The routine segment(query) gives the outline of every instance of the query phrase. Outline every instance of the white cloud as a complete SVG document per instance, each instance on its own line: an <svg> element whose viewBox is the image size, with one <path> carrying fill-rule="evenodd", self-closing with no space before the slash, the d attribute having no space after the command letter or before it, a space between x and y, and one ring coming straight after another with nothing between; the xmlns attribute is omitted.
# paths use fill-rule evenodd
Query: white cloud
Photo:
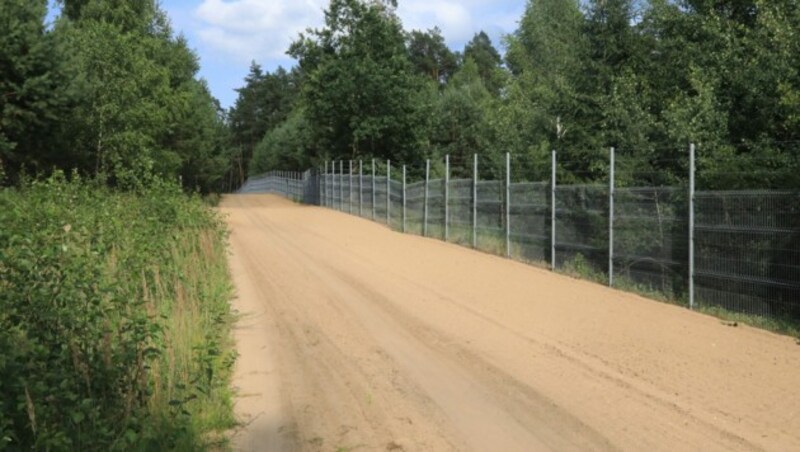
<svg viewBox="0 0 800 452"><path fill-rule="evenodd" d="M462 2L444 1L409 0L400 3L397 11L406 30L426 30L438 26L448 41L461 42L470 39L475 29L471 11Z"/></svg>
<svg viewBox="0 0 800 452"><path fill-rule="evenodd" d="M286 51L293 40L308 27L319 26L323 20L323 11L327 4L327 0L235 0L231 1L217 0L204 0L194 13L200 23L196 32L201 41L223 55L233 59L238 62L248 62L252 60L263 60L284 59Z"/></svg>
<svg viewBox="0 0 800 452"><path fill-rule="evenodd" d="M195 32L202 43L215 51L218 57L230 59L239 64L255 60L260 62L283 61L287 59L285 53L292 41L308 27L321 27L324 17L323 11L328 5L328 0L203 0L193 13L196 19ZM484 29L496 38L503 32L512 32L514 25L510 18L519 18L524 7L524 0L504 0L500 1L480 0L399 0L398 13L406 30L418 29L426 30L438 25L450 46L459 48L479 30Z"/></svg>

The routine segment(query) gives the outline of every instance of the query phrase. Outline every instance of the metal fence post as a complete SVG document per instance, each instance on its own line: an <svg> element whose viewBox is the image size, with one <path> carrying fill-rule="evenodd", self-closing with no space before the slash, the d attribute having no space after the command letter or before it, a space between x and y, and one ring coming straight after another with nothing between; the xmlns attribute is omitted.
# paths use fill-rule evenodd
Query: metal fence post
<svg viewBox="0 0 800 452"><path fill-rule="evenodd" d="M609 182L609 251L608 249L609 258L608 262L609 286L613 288L614 280L614 267L613 263L614 255L614 216L615 194L615 148L611 146L610 151Z"/></svg>
<svg viewBox="0 0 800 452"><path fill-rule="evenodd" d="M695 263L694 259L695 247L695 176L696 169L695 164L695 145L693 142L690 146L690 168L689 191L689 279L689 301L690 309L694 310L695 302L694 280L695 274Z"/></svg>
<svg viewBox="0 0 800 452"><path fill-rule="evenodd" d="M372 220L375 221L376 217L375 197L376 193L376 176L375 159L372 159L372 176L371 180L372 190L371 202L372 212Z"/></svg>
<svg viewBox="0 0 800 452"><path fill-rule="evenodd" d="M328 166L328 162L326 159L324 167L324 183L320 185L321 194L320 198L323 205L327 206L327 184ZM322 196L322 193L324 193L324 196Z"/></svg>
<svg viewBox="0 0 800 452"><path fill-rule="evenodd" d="M478 169L478 154L476 153L473 160L473 185L472 202L473 206L472 225L472 244L473 248L477 248L477 191Z"/></svg>
<svg viewBox="0 0 800 452"><path fill-rule="evenodd" d="M447 241L449 240L449 187L450 167L449 154L445 156L445 170L444 193L444 240Z"/></svg>
<svg viewBox="0 0 800 452"><path fill-rule="evenodd" d="M363 218L363 161L359 159L359 216Z"/></svg>
<svg viewBox="0 0 800 452"><path fill-rule="evenodd" d="M407 225L406 227L407 219L407 213L406 190L406 165L403 165L402 168L402 231L403 233L407 232Z"/></svg>
<svg viewBox="0 0 800 452"><path fill-rule="evenodd" d="M391 199L391 161L387 159L386 194L386 222L387 226L391 227L390 217Z"/></svg>
<svg viewBox="0 0 800 452"><path fill-rule="evenodd" d="M344 210L344 203L343 188L344 184L343 173L344 168L343 164L343 160L340 160L340 164L339 185L339 204L340 208L339 210L343 212Z"/></svg>
<svg viewBox="0 0 800 452"><path fill-rule="evenodd" d="M353 161L349 159L349 176L348 199L348 205L349 209L348 210L351 215L353 212L352 190L353 188Z"/></svg>
<svg viewBox="0 0 800 452"><path fill-rule="evenodd" d="M430 167L430 159L426 159L426 168L424 190L424 195L423 218L423 236L427 238L428 222L429 185Z"/></svg>
<svg viewBox="0 0 800 452"><path fill-rule="evenodd" d="M556 193L557 181L556 177L557 159L556 149L552 151L551 178L551 268L554 272L556 268Z"/></svg>
<svg viewBox="0 0 800 452"><path fill-rule="evenodd" d="M510 218L511 218L510 211L510 194L511 172L511 164L510 153L506 152L506 166L505 201L505 234L506 254L510 259L511 255Z"/></svg>

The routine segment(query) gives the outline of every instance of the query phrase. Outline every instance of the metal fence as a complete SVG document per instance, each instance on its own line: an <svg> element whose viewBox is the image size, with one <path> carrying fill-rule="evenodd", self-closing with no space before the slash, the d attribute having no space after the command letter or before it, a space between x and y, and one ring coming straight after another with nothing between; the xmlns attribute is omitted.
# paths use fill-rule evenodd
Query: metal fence
<svg viewBox="0 0 800 452"><path fill-rule="evenodd" d="M610 157L607 184L560 184L557 179L558 157L554 151L550 181L513 181L510 155L505 158L505 180L480 180L477 154L472 163L472 178L450 179L450 160L446 157L443 177L431 177L431 162L427 160L422 178L409 183L407 168L387 162L328 162L322 168L301 174L276 172L251 178L241 192L274 192L310 204L316 204L384 223L396 230L444 240L513 259L566 272L690 307L717 308L775 318L800 320L800 191L695 191L694 150L692 146L689 173L683 182L657 186L640 186L616 183L613 148Z"/></svg>

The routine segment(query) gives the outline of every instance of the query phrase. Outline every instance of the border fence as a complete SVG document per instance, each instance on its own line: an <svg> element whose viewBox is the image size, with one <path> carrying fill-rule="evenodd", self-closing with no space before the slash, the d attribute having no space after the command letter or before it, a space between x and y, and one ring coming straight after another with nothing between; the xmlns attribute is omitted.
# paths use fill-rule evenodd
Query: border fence
<svg viewBox="0 0 800 452"><path fill-rule="evenodd" d="M690 147L687 172L685 179L635 178L626 161L615 161L615 149L610 149L606 184L560 183L558 154L553 150L550 180L531 181L513 171L511 155L506 155L503 169L492 168L489 179L480 179L478 154L468 162L460 162L458 177L452 177L450 155L433 167L430 160L414 169L414 181L408 167L387 161L336 161L302 173L276 171L250 178L239 193L275 193L303 203L323 206L383 223L395 230L443 240L535 265L547 267L695 309L714 308L778 319L800 320L800 190L705 191L696 189L694 145Z"/></svg>

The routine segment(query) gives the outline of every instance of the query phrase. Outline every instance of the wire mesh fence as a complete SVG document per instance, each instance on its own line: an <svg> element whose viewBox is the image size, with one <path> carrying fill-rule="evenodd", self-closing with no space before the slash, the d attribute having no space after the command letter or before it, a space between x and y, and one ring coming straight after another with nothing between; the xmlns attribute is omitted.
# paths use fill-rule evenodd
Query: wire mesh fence
<svg viewBox="0 0 800 452"><path fill-rule="evenodd" d="M686 295L688 271L687 263L689 246L688 235L687 198L685 189L673 187L632 187L616 189L614 199L614 225L613 273L616 286L633 289L650 294L659 294L663 297L685 304L689 301Z"/></svg>
<svg viewBox="0 0 800 452"><path fill-rule="evenodd" d="M594 279L606 280L608 276L608 264L609 240L608 235L609 205L608 188L602 185L557 185L555 197L556 201L555 268L575 272Z"/></svg>
<svg viewBox="0 0 800 452"><path fill-rule="evenodd" d="M511 248L511 257L525 262L537 264L549 261L551 249L550 244L551 239L550 228L551 222L549 200L550 184L543 182L533 183L511 183L509 192L510 202L509 217Z"/></svg>
<svg viewBox="0 0 800 452"><path fill-rule="evenodd" d="M511 160L507 160L505 180L479 180L476 165L470 169L459 167L456 171L462 178L451 178L449 160L444 173L430 178L430 163L426 164L425 178L408 181L405 167L391 167L389 162L352 163L332 162L323 170L300 173L275 172L249 179L241 193L275 192L305 203L318 204L385 224L395 230L436 238L538 265L549 265L555 269L691 307L720 308L730 311L800 321L800 190L694 191L694 173L682 180L675 176L675 168L694 167L678 161L658 162L623 160L616 176L613 149L608 170L608 183L557 183L555 153L552 179L547 181L512 181ZM487 174L499 174L497 167ZM464 179L471 169L473 177Z"/></svg>
<svg viewBox="0 0 800 452"><path fill-rule="evenodd" d="M473 224L472 220L473 216L473 181L469 179L457 179L450 180L448 205L448 241L465 246L472 246Z"/></svg>
<svg viewBox="0 0 800 452"><path fill-rule="evenodd" d="M424 236L445 240L445 179L433 179L428 182L427 205L427 213L423 207L423 213L427 220L426 224L423 230Z"/></svg>
<svg viewBox="0 0 800 452"><path fill-rule="evenodd" d="M773 191L736 191L732 192L698 192L696 196L696 250L695 254L696 298L700 305L772 317L800 317L800 197L797 193Z"/></svg>

